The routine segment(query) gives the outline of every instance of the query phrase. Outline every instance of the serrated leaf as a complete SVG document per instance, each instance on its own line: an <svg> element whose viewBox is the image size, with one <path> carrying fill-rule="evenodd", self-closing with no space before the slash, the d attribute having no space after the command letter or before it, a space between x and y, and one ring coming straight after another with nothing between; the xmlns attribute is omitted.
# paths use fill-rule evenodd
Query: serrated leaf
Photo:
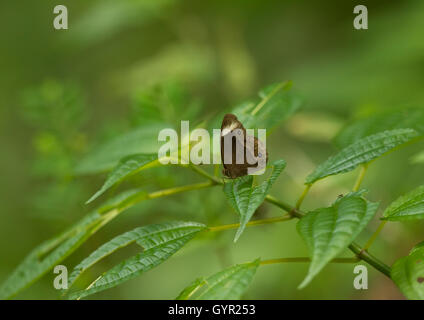
<svg viewBox="0 0 424 320"><path fill-rule="evenodd" d="M254 276L259 265L260 260L258 259L252 262L234 265L204 279L204 278L197 279L190 285L181 292L177 299L183 300L192 298L198 300L233 300L240 299L247 289L253 279ZM199 293L194 297L194 296L197 291Z"/></svg>
<svg viewBox="0 0 424 320"><path fill-rule="evenodd" d="M121 159L115 168L111 171L106 180L102 186L86 203L87 204L93 201L101 195L110 188L118 183L122 181L129 176L135 174L140 171L147 168L152 167L159 164L157 160L157 154L137 154L125 157Z"/></svg>
<svg viewBox="0 0 424 320"><path fill-rule="evenodd" d="M421 243L412 249L408 256L398 259L393 265L391 269L391 279L394 281L406 298L414 300L424 300L424 248Z"/></svg>
<svg viewBox="0 0 424 320"><path fill-rule="evenodd" d="M317 167L313 173L308 176L305 183L310 184L328 176L351 171L361 164L366 164L399 146L411 140L419 135L414 129L399 129L395 130L382 132L366 137L355 142L342 150Z"/></svg>
<svg viewBox="0 0 424 320"><path fill-rule="evenodd" d="M400 197L390 204L388 208L384 212L382 220L397 221L415 220L424 218L424 186L420 186L412 191Z"/></svg>
<svg viewBox="0 0 424 320"><path fill-rule="evenodd" d="M138 194L134 191L127 192L123 195L119 195L113 198L108 201L108 208L112 211L107 214L102 214L106 212L105 208L101 207L88 215L64 232L57 236L44 242L31 251L29 254L13 272L0 288L0 299L9 299L36 281L76 250L94 233L103 226L103 222L107 219L112 219L118 212L118 210L113 210L132 197Z"/></svg>
<svg viewBox="0 0 424 320"><path fill-rule="evenodd" d="M357 141L365 137L387 130L402 129L411 128L422 134L424 133L424 108L405 108L401 110L393 110L386 112L372 115L365 118L354 121L340 131L334 140L335 144L340 148L344 148Z"/></svg>
<svg viewBox="0 0 424 320"><path fill-rule="evenodd" d="M197 290L198 290L205 284L206 278L202 277L197 279L194 282L187 287L183 289L176 299L177 300L189 300Z"/></svg>
<svg viewBox="0 0 424 320"><path fill-rule="evenodd" d="M247 223L248 223L258 207L262 204L272 185L286 166L286 162L283 160L277 160L271 165L273 169L270 177L263 182L258 186L253 186L253 176L249 175L238 178L224 184L224 192L230 204L240 216L240 226L236 233L234 241L236 242L243 232Z"/></svg>
<svg viewBox="0 0 424 320"><path fill-rule="evenodd" d="M14 271L0 288L0 299L9 299L25 288L29 286L34 282L40 278L56 265L58 264L79 247L91 234L95 232L102 217L96 212L94 212L81 221L81 222L66 232L41 244L34 249Z"/></svg>
<svg viewBox="0 0 424 320"><path fill-rule="evenodd" d="M133 242L135 242L142 247L144 251L120 263L102 275L91 285L85 290L77 291L69 296L70 299L81 298L107 289L116 286L141 274L155 267L165 261L182 247L200 231L207 227L203 224L192 222L169 222L160 224L152 225L141 227L113 239L102 246L81 263L73 273L72 279L75 280L79 273L116 250Z"/></svg>
<svg viewBox="0 0 424 320"><path fill-rule="evenodd" d="M158 141L158 134L162 129L171 127L170 125L165 123L154 123L150 124L147 124L127 132L104 143L93 149L93 151L86 155L78 165L75 170L75 173L80 174L90 174L108 171L118 164L119 160L127 156L137 154L153 154L157 153L162 143Z"/></svg>
<svg viewBox="0 0 424 320"><path fill-rule="evenodd" d="M190 222L172 222L170 223L166 223L141 227L135 229L120 235L114 238L101 246L93 252L76 266L69 277L68 286L71 287L72 285L82 273L96 263L118 250L135 242L142 246L146 250L154 247L144 241L155 241L156 237L166 236L167 231L173 233L184 231L190 231L193 227L196 231L199 227L204 228L204 225Z"/></svg>
<svg viewBox="0 0 424 320"><path fill-rule="evenodd" d="M245 103L237 107L232 111L243 124L245 128L257 128L270 130L286 119L298 110L302 103L302 99L294 93L290 91L291 87L291 82L280 82L269 86L260 91L259 95L261 99L257 104L250 102Z"/></svg>
<svg viewBox="0 0 424 320"><path fill-rule="evenodd" d="M114 252L119 249L129 245L137 240L143 234L145 229L141 228L138 228L131 231L125 233L114 238L110 241L104 244L97 249L93 252L76 266L73 271L69 277L68 284L69 289L80 275L87 269L96 263Z"/></svg>
<svg viewBox="0 0 424 320"><path fill-rule="evenodd" d="M99 206L98 212L101 214L114 209L123 210L132 204L132 203L142 201L140 200L148 199L148 194L146 191L139 189L130 189L122 192L112 198L105 201L103 205Z"/></svg>
<svg viewBox="0 0 424 320"><path fill-rule="evenodd" d="M361 196L364 191L351 193L335 201L331 207L317 209L308 213L300 219L297 225L297 229L299 233L305 241L310 252L311 262L307 276L300 285L299 288L303 288L324 268L327 263L343 251L358 235L366 226L373 217L378 207L378 203L373 203L368 201Z"/></svg>

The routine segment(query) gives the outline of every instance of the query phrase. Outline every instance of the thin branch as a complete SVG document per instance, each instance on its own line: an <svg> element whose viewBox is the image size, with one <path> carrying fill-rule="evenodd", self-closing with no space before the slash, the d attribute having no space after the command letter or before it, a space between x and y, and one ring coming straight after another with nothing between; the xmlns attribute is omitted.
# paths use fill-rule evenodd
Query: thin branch
<svg viewBox="0 0 424 320"><path fill-rule="evenodd" d="M390 274L391 270L389 266L368 252L361 249L361 246L354 242L352 242L348 248L357 255L358 258L368 263L376 269L384 274L390 278ZM270 195L267 195L265 199L268 202L273 204L287 212L292 216L299 218L303 217L306 214L299 209L298 209ZM217 183L222 184L222 182L217 179L201 169L196 168L202 172L200 174ZM354 185L359 187L365 174L366 168L363 167L360 174L357 183Z"/></svg>
<svg viewBox="0 0 424 320"><path fill-rule="evenodd" d="M298 209L270 195L267 195L265 198L266 201L282 209L287 212L292 216L299 218L303 217L305 214Z"/></svg>
<svg viewBox="0 0 424 320"><path fill-rule="evenodd" d="M246 227L259 225L276 223L277 222L287 221L292 219L293 217L289 215L284 215L286 216L271 218L258 220L254 220L247 223ZM240 223L235 223L237 224L231 224L218 226L210 227L206 230L209 231L214 232L233 229L237 229L240 225Z"/></svg>
<svg viewBox="0 0 424 320"><path fill-rule="evenodd" d="M148 200L149 199L153 199L157 198L171 195L184 192L187 191L196 190L206 188L215 185L215 183L211 181L207 181L201 183L193 184L177 187L161 190L153 192L147 195Z"/></svg>
<svg viewBox="0 0 424 320"><path fill-rule="evenodd" d="M219 164L215 164L214 169L214 176L218 178L219 176L219 172L220 166Z"/></svg>
<svg viewBox="0 0 424 320"><path fill-rule="evenodd" d="M361 169L357 179L353 188L353 191L358 191L366 173L368 166L368 164L363 164L361 167Z"/></svg>
<svg viewBox="0 0 424 320"><path fill-rule="evenodd" d="M308 257L295 257L293 258L284 258L272 259L264 260L260 261L260 265L267 265L281 263L290 263L305 262L309 262L312 260ZM333 263L356 263L361 260L357 257L354 257L350 258L336 258L331 260L330 262Z"/></svg>
<svg viewBox="0 0 424 320"><path fill-rule="evenodd" d="M299 209L304 199L308 193L310 189L312 186L312 184L307 184L304 190L301 195L296 204L296 209Z"/></svg>
<svg viewBox="0 0 424 320"><path fill-rule="evenodd" d="M376 230L370 238L366 243L362 249L362 251L366 251L370 248L373 243L384 227L387 222L386 219L385 221L381 221L381 222Z"/></svg>
<svg viewBox="0 0 424 320"><path fill-rule="evenodd" d="M272 90L270 94L263 99L253 110L251 113L252 117L253 116L258 112L259 112L264 105L282 88L288 83L286 83L285 82L278 85Z"/></svg>
<svg viewBox="0 0 424 320"><path fill-rule="evenodd" d="M204 170L199 167L200 166L193 165L188 166L194 171L212 181L216 184L223 184L222 180L217 177L211 175Z"/></svg>
<svg viewBox="0 0 424 320"><path fill-rule="evenodd" d="M391 268L383 262L371 254L366 251L363 251L359 245L354 242L348 247L348 248L357 255L360 259L365 261L375 268L376 269L381 272L385 275L390 278Z"/></svg>

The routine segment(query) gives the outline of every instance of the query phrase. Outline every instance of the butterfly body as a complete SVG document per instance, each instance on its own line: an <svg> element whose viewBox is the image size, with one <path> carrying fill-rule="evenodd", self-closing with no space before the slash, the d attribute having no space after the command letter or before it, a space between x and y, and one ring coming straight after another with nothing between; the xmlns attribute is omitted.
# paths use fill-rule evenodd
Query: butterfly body
<svg viewBox="0 0 424 320"><path fill-rule="evenodd" d="M242 123L238 120L236 116L232 114L226 114L223 119L221 129L221 158L223 165L223 174L227 177L233 179L249 174L249 168L253 170L253 169L258 167L258 162L250 163L248 161L249 156L260 157L266 156L266 163L268 160L268 154L264 145L258 138L252 135L248 135ZM231 143L231 155L229 154L230 150L226 150L225 145L225 139L232 139L227 143ZM243 160L241 163L237 163L237 157L242 155L239 154L242 153Z"/></svg>

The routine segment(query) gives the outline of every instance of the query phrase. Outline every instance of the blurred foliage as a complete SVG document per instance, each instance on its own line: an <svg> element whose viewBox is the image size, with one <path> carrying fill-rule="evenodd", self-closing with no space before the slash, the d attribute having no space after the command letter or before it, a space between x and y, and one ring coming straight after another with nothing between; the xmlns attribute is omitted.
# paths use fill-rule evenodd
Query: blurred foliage
<svg viewBox="0 0 424 320"><path fill-rule="evenodd" d="M57 31L52 28L54 0L39 1L3 1L0 5L0 61L2 68L0 76L0 141L2 146L0 196L3 206L0 216L0 284L27 254L43 241L62 231L92 209L84 203L100 186L105 176L101 174L125 155L157 150L157 144L139 144L140 140L151 141L153 131L164 126L179 128L179 120L192 120L195 124L215 118L227 108L252 97L259 88L279 80L290 80L306 100L305 109L276 130L267 142L271 160L285 158L287 167L273 187L273 193L292 203L301 194L305 177L347 140L376 132L379 125L393 129L413 124L415 130L422 130L424 45L424 2L417 0L399 2L373 1L369 2L369 31L357 31L352 28L354 2L346 1L217 1L211 2L159 0L101 0L68 2L69 30ZM230 233L213 234L192 243L174 258L148 274L100 294L95 298L173 298L196 277L213 274L233 264L264 258L307 255L307 249L296 232L294 222L249 229L235 246ZM402 297L394 284L370 268L369 291L357 291L352 288L353 274L351 265L330 265L311 285L300 291L295 289L306 273L308 264L282 264L259 268L246 298L337 298L374 299ZM198 191L141 203L100 232L64 263L73 266L99 246L122 232L151 223L173 220L191 220L213 225L236 222L236 216L225 200L221 189ZM393 200L422 184L424 169L421 143L409 146L371 165L364 182L372 201L380 200L383 209ZM372 248L373 252L389 264L408 253L415 243L422 241L423 222L388 224ZM135 176L108 192L113 195L124 189L139 188L150 191L199 181L198 177L178 168L156 168ZM314 186L304 204L307 209L329 205L338 195L351 189L355 173L333 177ZM51 272L32 288L19 294L19 298L56 298L60 295L52 286L53 276ZM264 204L256 214L265 217L278 216L278 209ZM123 253L103 262L106 270L128 255ZM375 229L378 222L374 221L358 240L365 241ZM391 110L398 110L398 115L385 117ZM123 145L122 152L110 153Z"/></svg>
<svg viewBox="0 0 424 320"><path fill-rule="evenodd" d="M83 96L79 88L73 84L48 80L38 86L23 90L21 101L20 113L28 125L34 129L32 140L32 145L34 152L34 158L32 166L31 175L42 183L26 200L29 206L33 208L32 216L51 220L69 220L73 212L82 208L79 204L86 191L84 184L73 179L73 169L76 161L86 147L86 136L81 131L87 116L86 108Z"/></svg>

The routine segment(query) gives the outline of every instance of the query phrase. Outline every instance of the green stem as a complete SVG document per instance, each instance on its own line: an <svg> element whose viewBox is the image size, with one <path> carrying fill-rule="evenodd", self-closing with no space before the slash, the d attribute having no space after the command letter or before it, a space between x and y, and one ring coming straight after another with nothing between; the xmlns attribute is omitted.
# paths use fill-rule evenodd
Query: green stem
<svg viewBox="0 0 424 320"><path fill-rule="evenodd" d="M219 177L219 173L220 165L218 164L217 163L214 167L214 175L215 177Z"/></svg>
<svg viewBox="0 0 424 320"><path fill-rule="evenodd" d="M194 171L212 181L216 184L223 184L222 180L217 177L211 175L204 170L202 169L198 166L194 165L190 165L190 168Z"/></svg>
<svg viewBox="0 0 424 320"><path fill-rule="evenodd" d="M188 191L202 189L217 185L214 181L207 181L206 182L198 183L170 188L152 192L147 194L143 192L138 193L133 196L127 201L122 204L119 208L113 208L119 210L118 214L140 202L145 200L154 199L162 197L180 193ZM109 214L109 210L101 214Z"/></svg>
<svg viewBox="0 0 424 320"><path fill-rule="evenodd" d="M376 269L381 272L385 275L390 278L391 268L374 256L366 251L363 251L359 245L353 242L348 248L357 255L360 259L365 261L375 268Z"/></svg>
<svg viewBox="0 0 424 320"><path fill-rule="evenodd" d="M361 167L361 169L357 179L353 188L353 191L358 191L363 180L368 167L368 165L367 164L363 164Z"/></svg>
<svg viewBox="0 0 424 320"><path fill-rule="evenodd" d="M304 199L308 193L310 189L312 186L312 184L307 184L303 192L298 200L296 204L296 209L299 209Z"/></svg>
<svg viewBox="0 0 424 320"><path fill-rule="evenodd" d="M305 214L298 209L282 201L277 199L274 197L270 195L267 195L264 200L272 204L273 204L278 207L287 212L292 216L299 218L303 217Z"/></svg>
<svg viewBox="0 0 424 320"><path fill-rule="evenodd" d="M287 221L292 219L293 217L289 215L284 215L286 216L271 218L263 219L251 221L246 224L246 227L259 225L276 223L277 222ZM239 223L234 223L236 224L231 224L212 227L208 227L207 231L215 232L220 231L233 229L237 229L240 225Z"/></svg>
<svg viewBox="0 0 424 320"><path fill-rule="evenodd" d="M206 181L206 182L188 185L177 187L162 190L153 192L147 195L148 200L149 199L153 199L157 198L171 195L184 192L187 191L196 190L206 188L214 185L216 184L212 181Z"/></svg>
<svg viewBox="0 0 424 320"><path fill-rule="evenodd" d="M295 257L293 258L284 258L272 259L264 260L260 261L260 265L267 265L281 263L288 263L305 262L309 262L312 260L308 257ZM353 257L351 258L336 258L331 260L330 262L333 263L355 263L361 260L357 257Z"/></svg>
<svg viewBox="0 0 424 320"><path fill-rule="evenodd" d="M380 260L366 251L362 251L361 247L357 243L353 242L347 247L358 256L358 258L365 261L378 270L390 278L390 267ZM270 202L275 204L295 217L300 218L306 214L301 211L293 207L285 208L287 204L276 201L275 203L273 198Z"/></svg>
<svg viewBox="0 0 424 320"><path fill-rule="evenodd" d="M254 109L251 113L252 117L253 116L258 112L259 112L262 107L277 93L280 89L286 85L286 83L282 83L273 89L271 93L262 100Z"/></svg>
<svg viewBox="0 0 424 320"><path fill-rule="evenodd" d="M363 246L362 251L367 251L371 246L377 237L384 227L387 222L388 221L381 221L381 222L376 230L370 238L366 243L364 247Z"/></svg>
<svg viewBox="0 0 424 320"><path fill-rule="evenodd" d="M360 246L356 243L352 242L348 248L357 255L358 258L365 261L378 270L390 278L390 267L380 260L366 251L363 251ZM306 214L299 209L298 209L282 201L281 201L270 195L267 195L265 199L268 202L273 204L287 212L292 216L297 218L301 218ZM200 174L218 184L222 184L222 182L210 175L206 172L199 168L196 168L195 171L198 171ZM358 186L358 190L363 179L366 169L365 164L362 169L359 177L355 187Z"/></svg>
<svg viewBox="0 0 424 320"><path fill-rule="evenodd" d="M109 210L102 212L103 217L100 223L95 229L96 231L102 227L128 208L133 206L138 203L142 201L150 199L154 199L171 195L193 190L197 190L207 188L218 184L212 181L205 181L207 182L198 183L165 189L157 191L152 192L147 194L141 192L133 196L128 202L124 202L123 206L114 207Z"/></svg>

